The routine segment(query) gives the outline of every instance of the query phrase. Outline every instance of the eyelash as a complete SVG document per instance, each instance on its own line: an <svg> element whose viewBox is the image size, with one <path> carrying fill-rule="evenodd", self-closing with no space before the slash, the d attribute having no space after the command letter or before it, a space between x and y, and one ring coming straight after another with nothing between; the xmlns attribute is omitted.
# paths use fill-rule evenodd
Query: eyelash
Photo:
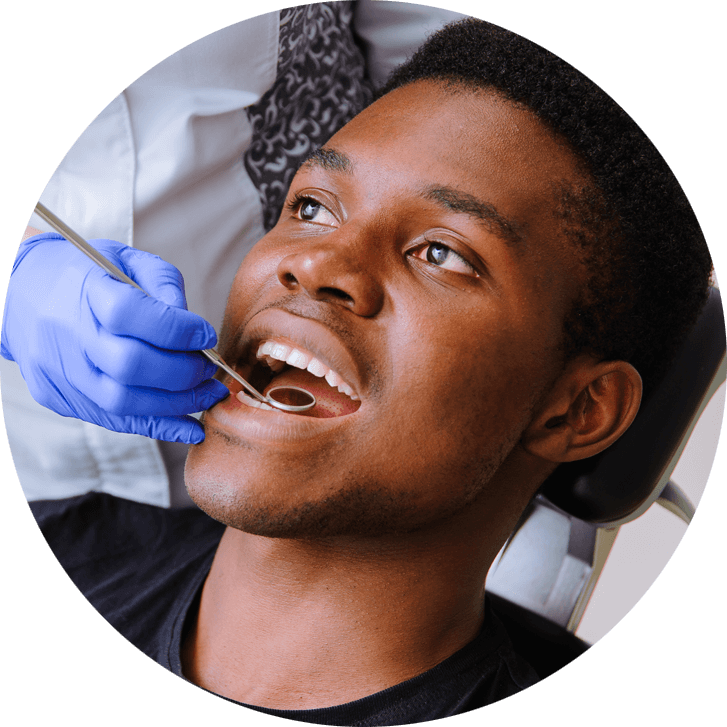
<svg viewBox="0 0 727 727"><path fill-rule="evenodd" d="M292 197L285 204L285 209L291 214L298 216L302 208L306 204L311 203L327 210L327 207L317 199L308 193L294 192ZM467 266L474 277L480 277L480 274L475 266L450 246L443 242L425 237L423 246L420 246L409 253L420 251L434 245L438 245L447 249L455 256L461 260L463 264ZM443 266L435 264L427 260L422 260L431 266L446 270Z"/></svg>
<svg viewBox="0 0 727 727"><path fill-rule="evenodd" d="M304 203L312 203L322 207L326 207L323 204L309 194L295 192L290 200L286 201L285 206L286 211L296 215L300 210Z"/></svg>
<svg viewBox="0 0 727 727"><path fill-rule="evenodd" d="M419 247L417 251L423 251L435 245L444 248L461 261L470 271L473 276L480 277L480 275L476 267L468 260L464 256L457 252L454 248L439 240L434 240L430 239L425 236L424 241L424 245ZM438 265L428 260L424 260L429 264L444 270L447 270L442 265Z"/></svg>

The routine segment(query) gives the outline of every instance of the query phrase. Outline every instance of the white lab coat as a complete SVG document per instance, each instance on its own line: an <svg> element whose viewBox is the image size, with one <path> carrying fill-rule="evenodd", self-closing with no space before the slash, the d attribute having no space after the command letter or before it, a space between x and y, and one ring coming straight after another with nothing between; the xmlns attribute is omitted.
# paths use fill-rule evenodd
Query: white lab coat
<svg viewBox="0 0 727 727"><path fill-rule="evenodd" d="M245 108L259 101L276 79L280 12L274 12L232 25L185 47L141 76L100 113L68 152L40 197L43 203L87 239L109 238L155 253L179 268L184 277L189 309L203 316L219 330L230 285L243 257L264 233L260 198L242 162L252 138L252 128ZM0 358L3 403L10 446L21 484L28 499L61 498L93 490L163 506L188 503L182 479L186 445L161 443L136 435L115 433L85 422L61 417L33 402L16 365ZM365 41L369 76L378 84L434 30L459 15L445 10L401 3L357 0L353 21L356 32ZM29 225L45 231L50 228L34 215Z"/></svg>

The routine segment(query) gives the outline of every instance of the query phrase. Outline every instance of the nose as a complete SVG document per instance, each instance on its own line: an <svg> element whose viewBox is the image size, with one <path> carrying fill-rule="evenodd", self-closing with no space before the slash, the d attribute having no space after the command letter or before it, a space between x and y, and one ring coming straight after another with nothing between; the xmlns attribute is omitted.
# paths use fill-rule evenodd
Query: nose
<svg viewBox="0 0 727 727"><path fill-rule="evenodd" d="M300 290L312 298L343 306L360 316L367 317L375 316L382 308L384 300L383 286L372 268L374 261L367 260L357 245L347 244L340 235L314 243L308 242L299 250L288 255L280 261L277 271L278 278L282 284L290 290Z"/></svg>

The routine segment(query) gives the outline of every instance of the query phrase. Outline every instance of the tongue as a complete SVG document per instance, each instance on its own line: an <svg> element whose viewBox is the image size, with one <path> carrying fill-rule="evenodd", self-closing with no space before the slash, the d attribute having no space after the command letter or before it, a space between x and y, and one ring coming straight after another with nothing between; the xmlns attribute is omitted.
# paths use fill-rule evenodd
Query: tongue
<svg viewBox="0 0 727 727"><path fill-rule="evenodd" d="M341 416L352 413L358 409L360 402L354 401L346 395L331 387L324 378L319 378L305 370L290 367L274 377L262 393L267 394L272 388L282 386L295 386L310 392L316 399L316 405L303 415L321 418L328 418Z"/></svg>

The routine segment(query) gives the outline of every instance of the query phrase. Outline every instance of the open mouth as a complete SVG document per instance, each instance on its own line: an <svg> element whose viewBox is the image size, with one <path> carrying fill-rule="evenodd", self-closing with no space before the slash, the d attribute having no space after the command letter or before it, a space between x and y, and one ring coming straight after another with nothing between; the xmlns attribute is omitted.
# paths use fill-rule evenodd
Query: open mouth
<svg viewBox="0 0 727 727"><path fill-rule="evenodd" d="M340 374L306 350L290 344L268 339L260 342L251 363L252 367L247 379L257 390L266 395L273 387L294 386L310 392L316 399L316 405L308 411L295 415L322 418L328 418L344 416L356 412L362 403L352 387ZM240 391L236 397L245 404L259 408L268 408Z"/></svg>

